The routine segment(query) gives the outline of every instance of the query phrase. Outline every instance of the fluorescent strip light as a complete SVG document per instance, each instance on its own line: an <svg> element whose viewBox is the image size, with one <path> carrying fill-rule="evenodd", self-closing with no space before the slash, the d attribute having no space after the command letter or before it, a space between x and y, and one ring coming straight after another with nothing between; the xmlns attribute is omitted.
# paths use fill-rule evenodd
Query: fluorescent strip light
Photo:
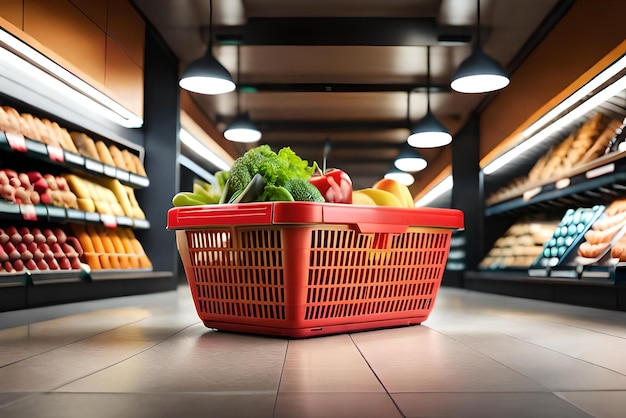
<svg viewBox="0 0 626 418"><path fill-rule="evenodd" d="M453 186L453 180L452 175L449 175L434 187L418 200L415 204L416 207L421 207L426 206L445 193L451 190Z"/></svg>
<svg viewBox="0 0 626 418"><path fill-rule="evenodd" d="M179 155L178 160L179 164L186 167L193 172L198 176L202 178L206 181L212 184L216 183L215 177L210 173L197 164L187 157L183 155Z"/></svg>
<svg viewBox="0 0 626 418"><path fill-rule="evenodd" d="M201 142L184 129L181 129L179 132L180 141L188 147L198 155L203 158L210 162L220 169L225 171L230 170L230 165L214 153L207 147Z"/></svg>
<svg viewBox="0 0 626 418"><path fill-rule="evenodd" d="M570 112L559 118L551 124L536 134L499 157L484 167L483 172L487 175L492 174L517 157L532 148L545 139L556 132L562 129L587 113L594 109L599 105L626 89L626 76L624 76L614 83L599 92Z"/></svg>
<svg viewBox="0 0 626 418"><path fill-rule="evenodd" d="M0 63L3 70L17 70L32 77L37 81L37 85L52 89L63 97L71 101L73 105L85 107L106 118L126 128L137 128L143 125L142 118L134 114L106 95L96 89L73 74L4 30L0 29L0 51L1 55ZM15 75L19 77L20 73L14 74L13 81L17 81ZM0 74L5 75L4 71Z"/></svg>
<svg viewBox="0 0 626 418"><path fill-rule="evenodd" d="M551 110L525 130L522 135L527 138L529 137L576 103L597 88L613 77L625 68L626 68L626 54L607 68L571 95L558 105Z"/></svg>

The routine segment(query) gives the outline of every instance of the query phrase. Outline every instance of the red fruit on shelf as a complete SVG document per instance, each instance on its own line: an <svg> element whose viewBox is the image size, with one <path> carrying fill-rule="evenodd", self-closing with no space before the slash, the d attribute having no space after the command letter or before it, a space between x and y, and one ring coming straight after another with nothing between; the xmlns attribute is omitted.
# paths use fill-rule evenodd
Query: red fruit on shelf
<svg viewBox="0 0 626 418"><path fill-rule="evenodd" d="M0 245L4 245L6 242L10 241L10 237L4 230L0 229Z"/></svg>
<svg viewBox="0 0 626 418"><path fill-rule="evenodd" d="M43 233L46 238L46 241L49 246L57 242L57 238L53 231L50 229L47 228L43 230Z"/></svg>
<svg viewBox="0 0 626 418"><path fill-rule="evenodd" d="M20 254L15 247L11 242L6 242L3 247L5 252L8 254L10 260L12 261L21 258Z"/></svg>
<svg viewBox="0 0 626 418"><path fill-rule="evenodd" d="M45 174L44 177L48 185L48 188L52 190L58 190L58 185L55 176L54 176L50 174Z"/></svg>
<svg viewBox="0 0 626 418"><path fill-rule="evenodd" d="M18 176L18 178L21 184L21 186L25 188L25 189L29 189L31 187L31 183L29 178L27 174L25 173L19 173Z"/></svg>
<svg viewBox="0 0 626 418"><path fill-rule="evenodd" d="M41 250L37 249L33 252L33 260L38 263L40 261L44 259L44 254Z"/></svg>
<svg viewBox="0 0 626 418"><path fill-rule="evenodd" d="M43 178L43 175L39 172L35 171L31 171L27 173L26 173L28 177L31 184L35 185L35 183Z"/></svg>
<svg viewBox="0 0 626 418"><path fill-rule="evenodd" d="M0 185L8 185L9 183L9 178L8 176L4 170L0 170Z"/></svg>
<svg viewBox="0 0 626 418"><path fill-rule="evenodd" d="M34 240L34 236L32 234L28 233L22 235L22 242L26 244L27 245L31 244Z"/></svg>
<svg viewBox="0 0 626 418"><path fill-rule="evenodd" d="M44 243L46 243L46 238L39 228L33 228L31 232L33 234L35 242L39 244Z"/></svg>
<svg viewBox="0 0 626 418"><path fill-rule="evenodd" d="M72 257L70 258L71 268L74 269L79 270L82 268L80 260L78 257Z"/></svg>
<svg viewBox="0 0 626 418"><path fill-rule="evenodd" d="M19 272L24 270L25 268L24 261L23 263L22 259L16 259L18 260L14 260L12 264L14 269Z"/></svg>
<svg viewBox="0 0 626 418"><path fill-rule="evenodd" d="M51 244L50 247L51 251L53 252L54 258L58 259L66 256L65 252L62 249L60 244L55 242L56 243Z"/></svg>
<svg viewBox="0 0 626 418"><path fill-rule="evenodd" d="M21 252L21 259L25 261L32 260L34 256L32 252L28 250L24 250L26 251Z"/></svg>
<svg viewBox="0 0 626 418"><path fill-rule="evenodd" d="M39 204L41 200L38 192L33 190L30 190L30 200L32 204L37 205Z"/></svg>
<svg viewBox="0 0 626 418"><path fill-rule="evenodd" d="M40 203L46 205L50 205L52 200L49 194L50 193L45 192L40 194Z"/></svg>
<svg viewBox="0 0 626 418"><path fill-rule="evenodd" d="M66 257L63 257L57 260L59 265L60 269L65 270L69 270L72 268L70 260Z"/></svg>
<svg viewBox="0 0 626 418"><path fill-rule="evenodd" d="M14 269L12 263L9 261L5 261L3 264L4 270L9 273L15 272L14 271Z"/></svg>
<svg viewBox="0 0 626 418"><path fill-rule="evenodd" d="M22 242L21 242L16 245L16 249L19 253L23 253L23 252L28 250L26 244Z"/></svg>
<svg viewBox="0 0 626 418"><path fill-rule="evenodd" d="M78 254L79 257L83 255L83 249L78 238L72 236L68 236L66 242L67 240L67 244L71 245ZM67 250L66 253L68 252Z"/></svg>
<svg viewBox="0 0 626 418"><path fill-rule="evenodd" d="M36 264L38 269L41 270L47 270L49 269L48 265L45 260L41 259L43 260L39 260Z"/></svg>
<svg viewBox="0 0 626 418"><path fill-rule="evenodd" d="M20 233L18 231L15 226L10 226L6 228L5 232L9 235L11 243L15 245L22 242L22 237Z"/></svg>
<svg viewBox="0 0 626 418"><path fill-rule="evenodd" d="M9 257L5 250L1 247L0 248L0 262L8 261L9 259Z"/></svg>
<svg viewBox="0 0 626 418"><path fill-rule="evenodd" d="M314 174L308 181L315 186L319 190L326 202L335 203L352 203L352 182L348 174L339 169L331 168L324 173L320 170L318 174Z"/></svg>
<svg viewBox="0 0 626 418"><path fill-rule="evenodd" d="M38 180L33 183L33 186L34 190L41 194L47 191L49 187L48 182L43 178L39 178Z"/></svg>
<svg viewBox="0 0 626 418"><path fill-rule="evenodd" d="M21 183L18 177L10 177L9 180L9 185L14 186L12 187L17 188L21 186Z"/></svg>
<svg viewBox="0 0 626 418"><path fill-rule="evenodd" d="M66 242L67 238L67 236L64 231L60 228L55 228L54 233L57 238L57 242L58 242L61 244Z"/></svg>
<svg viewBox="0 0 626 418"><path fill-rule="evenodd" d="M61 247L64 253L67 257L79 257L80 255L74 248L66 242L61 244Z"/></svg>
<svg viewBox="0 0 626 418"><path fill-rule="evenodd" d="M60 268L60 267L56 259L52 258L54 259L48 260L48 266L50 270L59 270Z"/></svg>
<svg viewBox="0 0 626 418"><path fill-rule="evenodd" d="M32 260L27 260L25 265L26 269L31 270L35 270L39 269L37 267L36 261L35 263L34 259L30 259Z"/></svg>
<svg viewBox="0 0 626 418"><path fill-rule="evenodd" d="M56 182L59 190L66 191L70 190L69 186L66 179L65 178L61 176L57 176L56 178Z"/></svg>
<svg viewBox="0 0 626 418"><path fill-rule="evenodd" d="M28 244L27 245L27 249L33 253L38 249L37 244L38 243L32 242Z"/></svg>

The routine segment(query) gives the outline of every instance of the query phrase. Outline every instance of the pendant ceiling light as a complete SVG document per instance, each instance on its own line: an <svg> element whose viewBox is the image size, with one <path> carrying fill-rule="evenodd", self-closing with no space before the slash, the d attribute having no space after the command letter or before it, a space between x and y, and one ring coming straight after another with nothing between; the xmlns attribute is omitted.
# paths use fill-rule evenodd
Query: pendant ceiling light
<svg viewBox="0 0 626 418"><path fill-rule="evenodd" d="M430 66L430 46L427 46L427 113L422 119L414 124L411 129L411 133L407 140L410 146L420 148L431 148L443 146L449 144L452 140L452 136L441 122L432 114L430 106L430 89L431 85Z"/></svg>
<svg viewBox="0 0 626 418"><path fill-rule="evenodd" d="M250 119L247 112L241 114L240 107L240 87L237 91L237 117L229 124L224 132L224 137L230 141L247 143L256 142L260 140L262 136L261 132ZM240 78L241 74L240 67L240 47L238 44L237 49L237 80L240 85Z"/></svg>
<svg viewBox="0 0 626 418"><path fill-rule="evenodd" d="M214 57L212 52L213 38L213 2L210 0L209 42L205 55L189 64L183 73L179 81L179 85L186 90L196 93L211 95L223 94L235 90L236 86L230 74L222 64Z"/></svg>
<svg viewBox="0 0 626 418"><path fill-rule="evenodd" d="M473 52L466 60L461 63L451 81L451 88L457 92L466 93L484 93L498 90L507 86L510 81L506 73L498 62L484 53L482 49L480 37L481 26L480 21L480 0L477 0L477 30L476 41Z"/></svg>
<svg viewBox="0 0 626 418"><path fill-rule="evenodd" d="M384 178L394 180L406 186L410 186L414 183L415 179L412 174L407 172L396 169L392 169L392 170L384 175Z"/></svg>
<svg viewBox="0 0 626 418"><path fill-rule="evenodd" d="M406 144L402 148L400 153L394 162L394 166L398 169L402 171L409 172L417 172L422 170L427 167L427 161L412 147Z"/></svg>

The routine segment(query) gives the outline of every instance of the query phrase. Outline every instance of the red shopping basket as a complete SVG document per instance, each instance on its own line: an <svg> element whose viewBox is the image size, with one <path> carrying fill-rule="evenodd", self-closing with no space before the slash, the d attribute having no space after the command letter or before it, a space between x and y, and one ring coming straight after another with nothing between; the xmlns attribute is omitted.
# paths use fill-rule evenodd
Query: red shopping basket
<svg viewBox="0 0 626 418"><path fill-rule="evenodd" d="M207 327L228 331L286 336L297 338L397 326L419 324L429 316L445 269L452 231L463 227L463 212L452 209L381 207L341 204L298 202L265 202L228 205L213 205L173 208L168 211L168 229L175 229L178 248L199 317Z"/></svg>

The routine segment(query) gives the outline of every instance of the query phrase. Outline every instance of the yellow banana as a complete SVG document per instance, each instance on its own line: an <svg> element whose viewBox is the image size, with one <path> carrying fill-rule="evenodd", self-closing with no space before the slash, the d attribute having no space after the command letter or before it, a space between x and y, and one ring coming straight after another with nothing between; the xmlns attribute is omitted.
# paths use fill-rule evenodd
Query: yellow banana
<svg viewBox="0 0 626 418"><path fill-rule="evenodd" d="M413 208L415 207L414 201L412 196L407 186L404 185L395 180L391 179L382 179L373 185L373 189L383 190L391 193L395 195L401 203L402 207Z"/></svg>
<svg viewBox="0 0 626 418"><path fill-rule="evenodd" d="M376 206L376 202L368 195L364 193L363 194L360 190L356 190L352 192L352 204L362 205L375 206Z"/></svg>
<svg viewBox="0 0 626 418"><path fill-rule="evenodd" d="M354 193L361 193L367 196L373 200L377 206L384 206L403 207L402 202L392 193L384 190L371 188L356 190Z"/></svg>

